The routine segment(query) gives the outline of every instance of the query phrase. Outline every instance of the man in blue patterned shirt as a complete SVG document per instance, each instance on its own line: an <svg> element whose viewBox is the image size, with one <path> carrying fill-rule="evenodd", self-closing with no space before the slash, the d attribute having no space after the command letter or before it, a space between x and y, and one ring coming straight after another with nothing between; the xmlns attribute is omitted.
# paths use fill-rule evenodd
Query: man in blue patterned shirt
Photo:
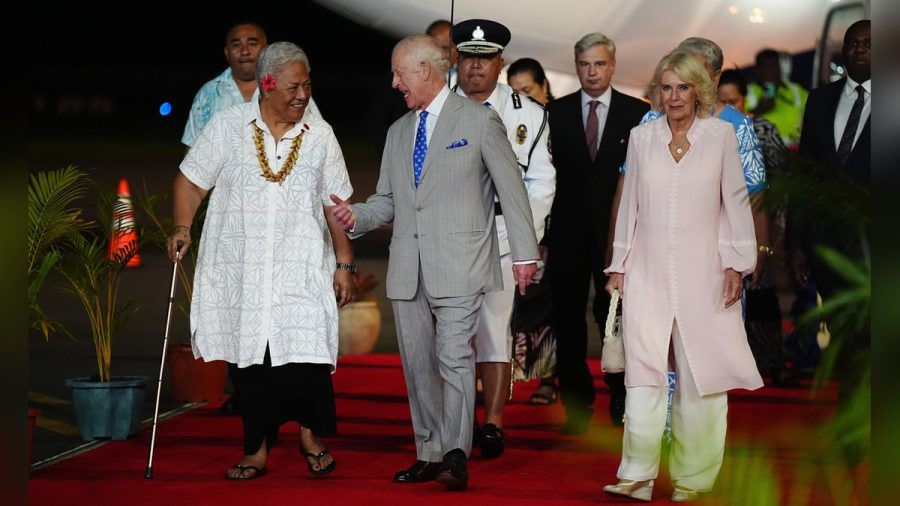
<svg viewBox="0 0 900 506"><path fill-rule="evenodd" d="M234 25L228 30L223 51L229 67L218 76L202 86L194 98L181 142L190 148L214 114L231 106L258 98L258 89L255 77L255 69L258 56L267 43L266 33L259 24L251 22L242 22ZM306 113L322 117L311 97Z"/></svg>
<svg viewBox="0 0 900 506"><path fill-rule="evenodd" d="M759 192L765 188L766 172L764 161L752 120L731 106L720 102L713 112L713 116L730 123L734 126L738 142L738 146L748 192L754 201L761 196ZM715 87L717 88L724 60L721 48L713 41L698 37L691 37L681 42L677 49L692 52L699 57L709 73ZM767 215L764 210L754 208L754 222L759 250L756 268L751 278L751 283L755 284L763 273L767 257L772 253ZM612 235L618 209L624 177L620 176L613 202L610 230ZM664 116L661 111L650 109L640 121L640 125ZM612 238L608 242L606 265L610 263ZM624 163L619 172L624 175L626 168Z"/></svg>

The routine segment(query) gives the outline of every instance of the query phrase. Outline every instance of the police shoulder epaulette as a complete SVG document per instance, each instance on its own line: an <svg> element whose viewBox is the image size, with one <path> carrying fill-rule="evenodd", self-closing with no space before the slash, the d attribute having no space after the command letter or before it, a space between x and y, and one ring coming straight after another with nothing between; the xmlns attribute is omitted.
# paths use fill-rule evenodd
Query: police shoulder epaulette
<svg viewBox="0 0 900 506"><path fill-rule="evenodd" d="M519 94L515 92L514 91L511 95L514 107L514 109L521 109L522 107L521 99Z"/></svg>

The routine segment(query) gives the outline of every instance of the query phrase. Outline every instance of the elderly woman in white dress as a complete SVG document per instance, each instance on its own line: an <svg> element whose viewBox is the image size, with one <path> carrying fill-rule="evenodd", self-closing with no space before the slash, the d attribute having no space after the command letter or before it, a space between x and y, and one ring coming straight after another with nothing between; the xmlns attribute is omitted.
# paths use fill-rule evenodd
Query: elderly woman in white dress
<svg viewBox="0 0 900 506"><path fill-rule="evenodd" d="M633 129L628 146L623 194L618 213L607 291L619 290L623 301L623 333L626 361L626 405L622 459L617 475L619 483L603 488L608 494L649 501L658 471L667 407L667 372L671 366L676 371L677 381L672 408L671 426L674 438L668 463L674 487L673 502L689 501L712 489L723 460L727 413L727 391L734 388L755 389L763 385L744 332L740 303L741 279L753 271L757 256L753 221L733 125L709 115L715 103L715 90L705 69L693 54L674 51L660 61L650 87L654 106L666 115Z"/></svg>
<svg viewBox="0 0 900 506"><path fill-rule="evenodd" d="M194 354L200 359L228 361L240 409L244 432L244 458L226 471L226 478L240 480L257 478L267 474L266 459L282 423L295 420L301 424L301 451L313 476L331 472L336 464L318 437L335 433L336 419L331 376L337 360L338 308L352 298L353 251L345 234L327 219L323 207L332 193L346 199L352 192L342 153L331 127L320 118L304 114L311 97L308 58L298 46L283 41L266 47L258 58L256 76L260 90L260 100L237 105L214 115L182 163L174 184L174 232L168 241L168 254L174 261L179 240L184 252L190 243L190 227L199 204L213 188L202 232L191 307L191 329Z"/></svg>

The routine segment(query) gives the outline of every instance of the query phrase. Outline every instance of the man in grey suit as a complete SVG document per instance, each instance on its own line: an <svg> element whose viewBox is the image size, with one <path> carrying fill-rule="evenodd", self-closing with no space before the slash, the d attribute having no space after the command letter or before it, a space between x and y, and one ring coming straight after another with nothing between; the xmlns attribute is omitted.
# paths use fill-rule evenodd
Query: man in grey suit
<svg viewBox="0 0 900 506"><path fill-rule="evenodd" d="M398 42L392 53L393 87L400 92L411 111L394 123L388 132L376 193L364 203L350 205L333 195L332 216L354 237L389 223L394 222L387 279L387 296L392 301L410 404L418 460L411 467L395 474L394 481L404 483L436 480L451 490L467 489L467 457L471 449L475 392L474 353L472 342L484 293L502 289L497 231L495 227L494 194L498 195L506 219L515 280L521 293L531 281L539 257L528 198L504 125L495 111L450 92L444 80L449 64L436 40L426 35L412 35Z"/></svg>

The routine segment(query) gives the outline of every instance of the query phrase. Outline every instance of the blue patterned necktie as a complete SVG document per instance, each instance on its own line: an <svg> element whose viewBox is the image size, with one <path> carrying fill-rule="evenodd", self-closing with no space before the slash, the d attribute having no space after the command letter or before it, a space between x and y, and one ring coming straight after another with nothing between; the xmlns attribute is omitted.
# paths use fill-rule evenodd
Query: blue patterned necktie
<svg viewBox="0 0 900 506"><path fill-rule="evenodd" d="M482 104L486 107L491 108L492 106L490 102L485 102Z"/></svg>
<svg viewBox="0 0 900 506"><path fill-rule="evenodd" d="M426 119L428 115L427 111L424 110L420 112L419 121L416 133L413 157L413 165L415 182L415 186L418 187L422 169L427 150L426 127Z"/></svg>

